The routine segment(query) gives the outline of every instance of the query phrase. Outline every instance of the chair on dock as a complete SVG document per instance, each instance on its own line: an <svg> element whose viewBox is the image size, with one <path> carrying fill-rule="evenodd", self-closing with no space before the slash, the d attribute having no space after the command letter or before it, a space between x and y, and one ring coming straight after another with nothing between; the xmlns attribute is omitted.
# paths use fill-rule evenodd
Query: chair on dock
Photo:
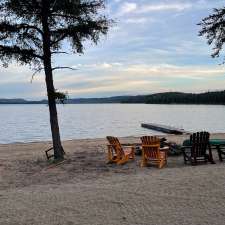
<svg viewBox="0 0 225 225"><path fill-rule="evenodd" d="M213 160L212 156L211 147L209 141L210 134L207 132L204 131L202 132L193 133L190 137L190 141L189 139L188 144L186 140L183 144L182 149L184 158L184 162L186 165L188 161L189 163L190 161L191 165L196 165L200 162L204 162L206 163L210 161L212 164ZM207 154L207 149L209 150L209 154Z"/></svg>
<svg viewBox="0 0 225 225"><path fill-rule="evenodd" d="M107 145L108 149L108 163L116 163L119 165L126 163L129 159L134 160L135 155L134 148L135 150L134 146L130 146L124 145L119 142L118 138L110 136L108 136L106 137L109 143L109 145Z"/></svg>
<svg viewBox="0 0 225 225"><path fill-rule="evenodd" d="M167 163L167 152L168 148L160 148L160 139L154 136L143 136L142 138L141 136L142 146L142 154L141 167L143 167L147 166L148 162L148 161L155 164L160 168L164 167Z"/></svg>

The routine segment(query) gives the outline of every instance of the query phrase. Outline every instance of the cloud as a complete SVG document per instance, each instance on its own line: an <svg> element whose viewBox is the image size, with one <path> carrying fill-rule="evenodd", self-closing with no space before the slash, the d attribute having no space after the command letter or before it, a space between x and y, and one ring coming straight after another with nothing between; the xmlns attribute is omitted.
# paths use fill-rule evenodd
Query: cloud
<svg viewBox="0 0 225 225"><path fill-rule="evenodd" d="M210 47L206 44L206 40L198 37L198 33L199 27L195 25L204 17L210 13L213 7L218 8L224 6L224 0L148 0L114 0L107 1L110 11L106 12L110 17L116 20L116 25L111 28L107 37L96 46L85 42L85 54L80 56L74 55L54 57L55 66L70 66L76 68L76 71L66 70L59 70L54 72L55 87L60 90L69 91L70 94L76 93L76 96L103 96L107 93L114 95L125 93L137 94L142 93L158 92L172 89L180 91L189 90L205 90L218 88L219 89L224 89L225 83L224 75L225 71L222 67L211 65L221 62L219 59L210 59ZM45 81L43 72L35 77L33 84L29 84L33 72L27 67L21 67L14 65L10 65L8 69L0 68L0 97L6 96L31 98L40 95L46 98L46 93Z"/></svg>
<svg viewBox="0 0 225 225"><path fill-rule="evenodd" d="M78 70L87 69L93 69L97 70L106 69L110 69L114 67L119 67L123 65L122 63L118 62L113 62L107 63L109 62L105 62L101 63L87 64L80 64L74 65L71 67L78 69Z"/></svg>
<svg viewBox="0 0 225 225"><path fill-rule="evenodd" d="M137 11L139 13L145 13L157 11L182 11L188 9L192 7L192 4L188 3L174 3L170 4L166 3L163 3L159 4L147 4L140 7L139 8Z"/></svg>
<svg viewBox="0 0 225 225"><path fill-rule="evenodd" d="M137 4L135 3L126 2L121 5L123 6L121 6L118 14L121 15L122 15L133 12L137 9Z"/></svg>
<svg viewBox="0 0 225 225"><path fill-rule="evenodd" d="M149 22L148 18L142 17L140 18L129 18L125 20L125 23L136 24L146 24L144 23Z"/></svg>
<svg viewBox="0 0 225 225"><path fill-rule="evenodd" d="M117 15L122 16L126 14L131 13L142 14L151 12L168 11L175 11L179 12L184 10L192 8L192 4L190 3L163 3L149 4L147 3L143 4L139 4L132 2L125 2L123 3L122 3L118 13L117 14Z"/></svg>
<svg viewBox="0 0 225 225"><path fill-rule="evenodd" d="M150 89L151 86L154 87L154 83L158 83L155 81L150 81L142 80L136 81L129 80L125 82L107 82L109 83L104 82L92 84L86 84L86 87L81 88L79 87L75 89L72 89L74 88L68 90L71 96L72 95L79 95L88 94L91 96L94 92L95 94L100 93L112 93L116 91L122 93L132 93L131 90L138 89L138 90L142 90L141 93L144 89L146 91Z"/></svg>
<svg viewBox="0 0 225 225"><path fill-rule="evenodd" d="M180 66L169 64L153 65L140 64L136 65L132 65L126 68L124 68L124 72L128 73L129 74L135 74L139 75L143 77L144 76L162 78L174 78L181 79L179 78L198 79L206 79L210 77L214 77L219 75L223 75L225 73L225 69L223 67L219 66L213 67L215 66Z"/></svg>
<svg viewBox="0 0 225 225"><path fill-rule="evenodd" d="M68 91L71 97L90 96L102 96L122 94L139 94L168 91L198 91L197 88L199 85L199 90L206 91L212 89L212 87L216 87L221 90L225 84L225 80L223 78L225 70L222 66L182 66L171 64L160 64L156 65L142 64L121 64L123 65L112 67L106 69L103 67L98 67L98 69L94 69L91 64L89 68L92 67L92 75L88 71L90 70L82 69L78 70L79 74L72 76L63 77L57 80L57 84L60 90ZM88 68L87 64L85 68Z"/></svg>
<svg viewBox="0 0 225 225"><path fill-rule="evenodd" d="M68 91L70 97L89 97L114 95L123 94L144 94L156 92L171 91L190 91L209 90L215 87L219 89L223 89L225 82L224 78L225 70L222 66L197 66L187 65L183 66L172 64L138 64L114 62L105 62L99 63L81 64L77 65L78 71L62 71L55 73L55 87L61 91ZM32 85L28 81L8 82L1 82L0 87L0 97L18 97L31 98L46 97L46 90L44 82L44 77L37 77Z"/></svg>

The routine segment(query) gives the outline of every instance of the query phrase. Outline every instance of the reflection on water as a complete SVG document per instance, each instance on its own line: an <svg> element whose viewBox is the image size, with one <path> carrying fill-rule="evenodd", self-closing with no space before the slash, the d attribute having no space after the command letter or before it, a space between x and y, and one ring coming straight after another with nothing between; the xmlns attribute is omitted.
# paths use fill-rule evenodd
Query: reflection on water
<svg viewBox="0 0 225 225"><path fill-rule="evenodd" d="M189 131L206 130L210 132L225 132L225 106L188 105L157 105L135 104L85 104L81 105L58 105L58 112L62 139L88 138L105 137L106 135L127 136L139 136L145 134L156 134L156 132L139 127L142 122L160 123L166 125L174 126L178 128L182 128ZM51 140L48 109L47 105L0 105L0 143L23 142L46 140Z"/></svg>

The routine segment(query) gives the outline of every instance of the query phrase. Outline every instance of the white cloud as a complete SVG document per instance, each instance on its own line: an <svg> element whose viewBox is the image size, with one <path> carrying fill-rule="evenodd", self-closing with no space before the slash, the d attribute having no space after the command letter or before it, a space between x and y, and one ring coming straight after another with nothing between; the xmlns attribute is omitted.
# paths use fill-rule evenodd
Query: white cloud
<svg viewBox="0 0 225 225"><path fill-rule="evenodd" d="M107 83L101 82L100 84L83 88L70 89L69 92L71 95L78 94L80 95L85 94L99 93L106 92L115 92L115 90L118 92L124 92L136 89L138 90L142 90L149 91L149 87L151 86L154 87L157 82L153 81L149 81L141 80L137 81L133 80L129 81L129 80L125 82L121 82Z"/></svg>
<svg viewBox="0 0 225 225"><path fill-rule="evenodd" d="M83 96L87 95L91 96L95 96L96 94L104 96L108 93L116 93L123 93L138 94L164 91L168 90L181 91L196 91L200 90L205 91L215 89L223 89L225 82L222 78L225 73L225 68L221 66L180 66L172 64L123 64L119 62L102 62L104 63L86 64L82 64L76 65L78 69L77 71L58 71L55 75L55 84L57 89L68 92L72 98L72 96ZM29 79L20 83L0 82L4 86L8 85L9 89L13 89L11 96L5 89L1 91L6 93L8 97L15 95L18 97L26 97L27 92L30 96L37 97L41 95L44 97L46 91L44 83L44 76L37 76L33 84L29 84ZM177 82L183 82L183 85L177 85ZM18 85L17 92L14 90L16 85ZM11 70L17 69L12 67ZM18 78L15 73L15 78Z"/></svg>
<svg viewBox="0 0 225 225"><path fill-rule="evenodd" d="M181 66L170 64L160 64L156 65L140 64L133 64L127 65L119 63L119 66L110 67L107 69L103 67L105 66L94 68L91 63L92 71L91 75L88 70L78 70L78 74L71 76L64 76L56 81L61 91L62 90L68 91L71 96L75 95L78 96L86 95L92 96L97 93L99 94L104 93L103 96L107 93L122 93L139 94L143 93L160 92L169 90L180 91L196 91L200 90L204 91L218 89L222 89L225 84L225 80L220 80L225 73L225 69L221 66ZM111 64L106 62L105 65L106 65ZM176 85L180 83L183 85Z"/></svg>
<svg viewBox="0 0 225 225"><path fill-rule="evenodd" d="M220 66L190 66L180 66L168 64L154 65L139 64L137 65L132 65L126 68L124 68L124 72L128 73L129 74L136 74L142 76L154 77L163 78L163 77L167 79L170 78L175 78L179 79L179 78L200 79L204 79L218 75L223 75L225 72L225 68L224 68Z"/></svg>
<svg viewBox="0 0 225 225"><path fill-rule="evenodd" d="M77 75L73 77L65 76L61 77L65 83L67 78L70 83L72 81L69 79L76 79L76 81L82 80L84 81L95 81L95 79L98 83L101 79L106 80L117 80L121 83L121 79L127 80L134 79L137 81L140 79L157 78L163 78L167 79L174 78L203 79L214 78L212 77L225 75L225 68L221 66L208 66L204 65L194 66L193 65L189 66L188 65L184 66L180 66L172 64L123 64L119 62L113 62L109 63L105 61L104 63L94 64L82 64L76 73ZM82 75L78 77L78 74L86 74L87 72L89 75L83 75L83 80ZM90 68L93 73L89 74L89 73ZM95 75L98 74L98 76Z"/></svg>
<svg viewBox="0 0 225 225"><path fill-rule="evenodd" d="M122 63L118 62L113 62L107 63L109 62L104 62L102 63L86 64L81 64L73 65L72 67L80 70L85 69L93 69L97 70L106 69L110 69L114 67L119 67L123 65Z"/></svg>
<svg viewBox="0 0 225 225"><path fill-rule="evenodd" d="M137 9L137 5L136 3L126 2L125 3L124 2L120 8L118 15L122 15L133 12Z"/></svg>
<svg viewBox="0 0 225 225"><path fill-rule="evenodd" d="M181 4L177 3L168 4L162 3L160 4L147 4L142 6L138 9L138 13L145 13L155 11L182 11L190 8L193 6L189 3L185 3Z"/></svg>
<svg viewBox="0 0 225 225"><path fill-rule="evenodd" d="M122 16L129 13L134 13L141 14L150 12L163 11L175 11L179 12L190 8L192 7L192 4L190 3L166 3L148 4L140 4L129 2L124 2L121 6L117 15L120 16Z"/></svg>
<svg viewBox="0 0 225 225"><path fill-rule="evenodd" d="M100 68L104 69L108 69L113 67L112 64L108 63L103 63L95 66L97 67L95 68L99 68L102 69Z"/></svg>

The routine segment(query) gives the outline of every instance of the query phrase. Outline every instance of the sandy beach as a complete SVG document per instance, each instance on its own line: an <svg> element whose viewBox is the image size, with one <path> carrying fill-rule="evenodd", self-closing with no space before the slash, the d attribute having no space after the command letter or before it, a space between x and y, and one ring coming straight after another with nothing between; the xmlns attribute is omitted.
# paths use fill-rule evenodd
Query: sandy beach
<svg viewBox="0 0 225 225"><path fill-rule="evenodd" d="M134 224L141 225L193 225L223 225L225 220L225 162L220 163L216 151L212 153L216 164L210 164L195 166L185 166L181 156L169 158L167 167L160 170L154 167L140 168L139 164L140 158L121 166L106 164L106 140L102 139L69 140L63 143L66 153L66 162L56 167L49 167L43 151L50 146L50 142L0 145L0 225L7 225L105 225L130 225ZM174 141L179 144L188 136L167 136L168 141ZM120 138L122 143L140 142L138 137ZM211 138L225 138L225 134L214 134Z"/></svg>

